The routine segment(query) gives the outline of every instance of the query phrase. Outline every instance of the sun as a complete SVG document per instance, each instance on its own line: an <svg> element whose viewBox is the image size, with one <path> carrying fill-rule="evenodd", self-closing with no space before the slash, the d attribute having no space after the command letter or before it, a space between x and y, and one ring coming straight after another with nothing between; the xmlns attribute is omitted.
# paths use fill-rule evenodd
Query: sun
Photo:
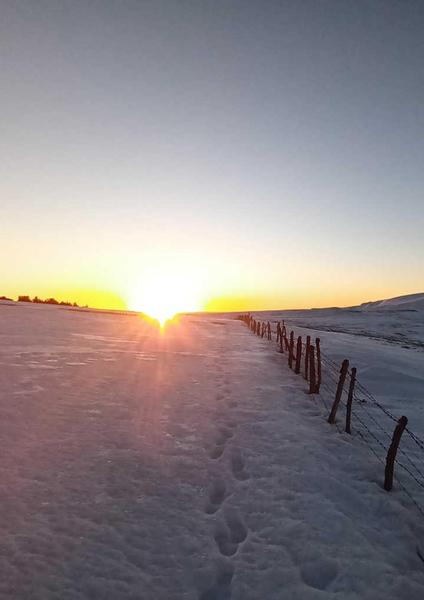
<svg viewBox="0 0 424 600"><path fill-rule="evenodd" d="M139 311L156 320L160 323L161 327L168 321L175 317L178 313L185 312L192 312L200 309L199 304L198 295L195 283L192 279L180 273L173 272L167 271L156 272L138 283L134 288L129 299L128 306L130 310Z"/></svg>

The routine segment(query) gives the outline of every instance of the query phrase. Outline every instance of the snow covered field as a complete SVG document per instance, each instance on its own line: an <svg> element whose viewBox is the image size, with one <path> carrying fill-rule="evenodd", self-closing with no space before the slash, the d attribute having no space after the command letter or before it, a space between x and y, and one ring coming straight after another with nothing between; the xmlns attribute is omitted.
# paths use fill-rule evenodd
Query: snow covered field
<svg viewBox="0 0 424 600"><path fill-rule="evenodd" d="M424 519L402 490L382 491L382 468L356 437L344 435L326 423L321 403L305 393L305 380L291 372L273 344L252 335L243 323L221 316L186 316L162 335L138 317L73 311L44 305L0 305L0 598L23 600L217 600L422 599L424 595L424 565L416 550L424 541ZM423 348L324 329L333 318L326 314L318 324L305 312L291 317L299 327L319 326L324 349L336 359L347 356L379 390L384 369L394 370L392 385L386 385L385 398L393 404L402 400L411 420L421 420Z"/></svg>
<svg viewBox="0 0 424 600"><path fill-rule="evenodd" d="M272 313L257 313L260 319L280 320L284 319L289 330L293 328L298 335L321 338L323 353L340 365L344 358L350 359L350 365L357 367L359 379L383 405L398 415L404 414L409 417L412 429L424 437L424 294L415 294L377 303L370 303L349 309L328 309L270 312Z"/></svg>

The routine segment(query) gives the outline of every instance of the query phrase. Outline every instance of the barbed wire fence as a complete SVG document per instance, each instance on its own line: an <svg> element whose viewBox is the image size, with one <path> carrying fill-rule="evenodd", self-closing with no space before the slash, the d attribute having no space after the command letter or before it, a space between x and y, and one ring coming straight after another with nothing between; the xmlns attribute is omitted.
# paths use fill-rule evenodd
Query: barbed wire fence
<svg viewBox="0 0 424 600"><path fill-rule="evenodd" d="M388 491L392 490L394 478L397 487L405 493L420 513L424 516L424 440L410 429L406 415L396 416L378 401L358 377L356 367L350 367L347 358L339 365L322 351L319 337L312 344L311 336L306 336L306 343L300 335L296 336L294 330L288 331L284 321L277 321L275 331L271 322L261 322L248 313L237 317L242 321L257 335L270 341L276 341L278 351L287 356L288 366L309 382L309 393L320 399L324 413L329 423L337 427L340 433L344 432L360 439L369 451L384 467L384 479L383 487ZM345 418L343 425L340 418L342 414Z"/></svg>

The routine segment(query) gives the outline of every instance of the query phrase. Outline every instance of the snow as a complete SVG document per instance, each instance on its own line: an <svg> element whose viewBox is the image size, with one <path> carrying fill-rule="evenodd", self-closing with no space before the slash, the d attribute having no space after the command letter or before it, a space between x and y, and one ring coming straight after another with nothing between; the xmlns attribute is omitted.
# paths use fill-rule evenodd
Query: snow
<svg viewBox="0 0 424 600"><path fill-rule="evenodd" d="M381 488L382 468L355 436L344 435L325 421L325 410L317 397L306 395L306 382L289 370L283 356L275 352L275 345L252 335L244 324L226 316L186 316L162 334L137 316L74 311L50 306L0 306L0 573L0 598L21 600L82 599L204 600L349 599L421 599L424 595L424 564L417 554L424 532L422 516L400 488L388 493ZM360 368L366 363L377 388L378 362L396 364L405 378L401 384L392 383L399 393L418 372L422 348L326 330L322 332L323 348L340 357L348 349ZM316 321L298 314L293 319L306 325L330 326L338 320L329 314ZM418 376L417 399L423 380Z"/></svg>
<svg viewBox="0 0 424 600"><path fill-rule="evenodd" d="M15 301L7 299L1 299L0 297L0 308L2 305L7 306L13 306L17 304Z"/></svg>
<svg viewBox="0 0 424 600"><path fill-rule="evenodd" d="M289 311L276 311L269 313L258 313L260 319L276 321L284 319L289 330L294 329L297 335L319 337L324 354L339 364L346 358L350 360L350 366L357 366L359 379L385 407L399 415L404 414L409 417L411 426L417 434L424 438L424 406L422 401L424 397L424 307L422 303L424 293L382 301L385 308L374 307L341 309L324 309ZM416 308L404 310L404 306L410 306L413 301Z"/></svg>
<svg viewBox="0 0 424 600"><path fill-rule="evenodd" d="M371 310L391 309L398 310L424 310L424 293L416 293L378 301L363 303L360 308Z"/></svg>

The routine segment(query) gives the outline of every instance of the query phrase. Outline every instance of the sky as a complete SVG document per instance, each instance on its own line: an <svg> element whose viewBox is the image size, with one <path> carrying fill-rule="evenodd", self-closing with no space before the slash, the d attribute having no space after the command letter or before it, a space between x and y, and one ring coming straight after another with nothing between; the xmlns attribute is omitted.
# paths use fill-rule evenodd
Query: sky
<svg viewBox="0 0 424 600"><path fill-rule="evenodd" d="M342 1L125 0L21 1L0 1L0 294L51 296L97 307L143 309L155 302L172 302L177 310L244 310L346 305L424 290L424 2Z"/></svg>

